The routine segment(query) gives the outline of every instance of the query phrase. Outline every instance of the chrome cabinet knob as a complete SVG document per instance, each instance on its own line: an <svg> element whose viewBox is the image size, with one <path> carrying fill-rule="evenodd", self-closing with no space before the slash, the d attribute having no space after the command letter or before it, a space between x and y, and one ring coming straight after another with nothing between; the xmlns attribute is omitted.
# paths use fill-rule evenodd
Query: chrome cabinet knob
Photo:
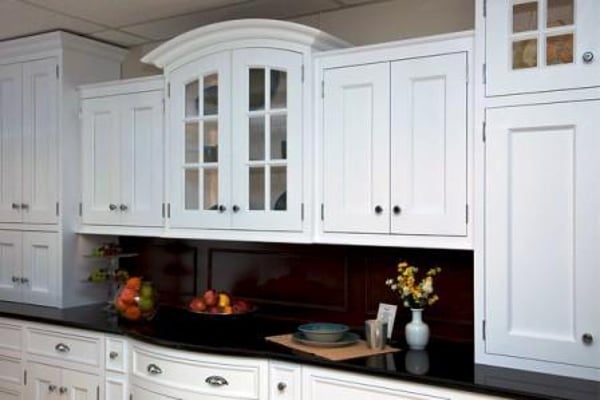
<svg viewBox="0 0 600 400"><path fill-rule="evenodd" d="M124 204L120 204L119 207L120 211L126 211L128 210L128 206Z"/></svg>
<svg viewBox="0 0 600 400"><path fill-rule="evenodd" d="M117 357L118 359L119 353L115 351L111 351L109 354L109 358L112 360L115 360Z"/></svg>
<svg viewBox="0 0 600 400"><path fill-rule="evenodd" d="M396 205L395 205L392 210L395 215L400 215L402 211L402 208L400 206Z"/></svg>
<svg viewBox="0 0 600 400"><path fill-rule="evenodd" d="M374 209L375 213L379 215L380 214L383 212L383 208L379 205L376 205Z"/></svg>
<svg viewBox="0 0 600 400"><path fill-rule="evenodd" d="M67 393L68 390L67 387L62 386L59 388L59 392L61 395Z"/></svg>
<svg viewBox="0 0 600 400"><path fill-rule="evenodd" d="M236 213L240 211L240 207L237 205L233 205L232 209L234 213Z"/></svg>
<svg viewBox="0 0 600 400"><path fill-rule="evenodd" d="M223 205L219 205L218 207L218 211L221 213L225 212L227 209L227 207Z"/></svg>
<svg viewBox="0 0 600 400"><path fill-rule="evenodd" d="M21 277L20 279L20 283L25 284L27 284L29 281L29 279L25 277Z"/></svg>
<svg viewBox="0 0 600 400"><path fill-rule="evenodd" d="M51 383L48 387L48 391L51 393L55 391L56 391L57 387L56 385L52 384Z"/></svg>
<svg viewBox="0 0 600 400"><path fill-rule="evenodd" d="M594 339L593 340L593 335L589 333L584 333L582 336L582 342L587 345L591 345L592 344Z"/></svg>
<svg viewBox="0 0 600 400"><path fill-rule="evenodd" d="M220 376L210 376L205 379L206 383L212 386L221 386L228 385L228 381L224 378Z"/></svg>
<svg viewBox="0 0 600 400"><path fill-rule="evenodd" d="M109 210L112 211L116 210L117 209L117 205L115 204L111 204L113 203L109 204Z"/></svg>
<svg viewBox="0 0 600 400"><path fill-rule="evenodd" d="M20 209L27 210L29 209L29 204L23 203L21 203L20 207L22 208Z"/></svg>
<svg viewBox="0 0 600 400"><path fill-rule="evenodd" d="M162 369L155 364L149 364L147 367L147 372L152 375L158 375L163 373Z"/></svg>
<svg viewBox="0 0 600 400"><path fill-rule="evenodd" d="M59 343L55 346L55 350L60 353L68 353L70 350L69 346L63 343Z"/></svg>
<svg viewBox="0 0 600 400"><path fill-rule="evenodd" d="M16 276L12 276L12 282L14 283L18 283L20 282L20 278Z"/></svg>
<svg viewBox="0 0 600 400"><path fill-rule="evenodd" d="M582 54L582 59L584 63L590 63L593 61L594 57L594 53L591 51L587 51Z"/></svg>
<svg viewBox="0 0 600 400"><path fill-rule="evenodd" d="M12 209L17 210L19 210L21 208L20 204L14 203L11 204Z"/></svg>
<svg viewBox="0 0 600 400"><path fill-rule="evenodd" d="M283 382L279 382L277 385L277 389L279 392L283 392L287 388L287 384Z"/></svg>

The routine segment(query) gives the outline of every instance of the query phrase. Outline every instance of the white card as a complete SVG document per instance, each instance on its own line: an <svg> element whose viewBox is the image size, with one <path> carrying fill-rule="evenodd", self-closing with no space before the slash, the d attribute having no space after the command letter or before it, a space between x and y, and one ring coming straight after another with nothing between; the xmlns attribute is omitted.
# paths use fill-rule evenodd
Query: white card
<svg viewBox="0 0 600 400"><path fill-rule="evenodd" d="M397 310L397 305L386 304L384 303L380 303L378 308L377 319L384 320L388 322L388 327L387 338L390 339L392 334L393 330L394 323Z"/></svg>

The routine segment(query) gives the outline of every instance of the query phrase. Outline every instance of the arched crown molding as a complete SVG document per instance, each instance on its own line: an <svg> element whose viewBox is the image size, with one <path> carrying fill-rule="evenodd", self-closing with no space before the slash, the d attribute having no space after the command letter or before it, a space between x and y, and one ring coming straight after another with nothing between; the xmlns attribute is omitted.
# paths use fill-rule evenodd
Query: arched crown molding
<svg viewBox="0 0 600 400"><path fill-rule="evenodd" d="M274 40L287 42L291 44L304 46L315 51L320 51L348 47L350 44L333 36L314 28L291 22L266 19L242 19L221 22L203 26L180 35L166 42L150 52L141 59L142 62L163 68L184 56L200 51L205 48L233 42L239 40Z"/></svg>

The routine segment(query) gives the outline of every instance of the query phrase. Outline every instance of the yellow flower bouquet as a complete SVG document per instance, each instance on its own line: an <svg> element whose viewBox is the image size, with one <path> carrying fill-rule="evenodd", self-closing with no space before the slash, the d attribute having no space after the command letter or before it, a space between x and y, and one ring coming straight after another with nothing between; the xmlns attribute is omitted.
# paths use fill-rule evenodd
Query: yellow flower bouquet
<svg viewBox="0 0 600 400"><path fill-rule="evenodd" d="M396 278L388 278L385 283L388 287L402 299L404 307L415 309L421 309L432 305L439 300L438 295L434 294L434 290L433 281L435 276L441 272L441 268L437 267L433 267L426 272L424 277L417 281L418 268L410 265L405 260L398 264L397 268L398 274Z"/></svg>

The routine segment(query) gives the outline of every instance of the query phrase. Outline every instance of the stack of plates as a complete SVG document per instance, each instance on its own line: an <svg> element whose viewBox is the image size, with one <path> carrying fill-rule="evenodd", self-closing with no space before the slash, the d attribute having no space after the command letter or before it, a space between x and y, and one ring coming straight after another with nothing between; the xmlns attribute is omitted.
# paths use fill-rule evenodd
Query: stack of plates
<svg viewBox="0 0 600 400"><path fill-rule="evenodd" d="M293 334L293 339L297 342L306 345L320 347L341 347L350 345L355 343L359 340L359 336L356 334L348 331L348 326L346 325L333 323L310 323L299 326L298 330L299 331Z"/></svg>

